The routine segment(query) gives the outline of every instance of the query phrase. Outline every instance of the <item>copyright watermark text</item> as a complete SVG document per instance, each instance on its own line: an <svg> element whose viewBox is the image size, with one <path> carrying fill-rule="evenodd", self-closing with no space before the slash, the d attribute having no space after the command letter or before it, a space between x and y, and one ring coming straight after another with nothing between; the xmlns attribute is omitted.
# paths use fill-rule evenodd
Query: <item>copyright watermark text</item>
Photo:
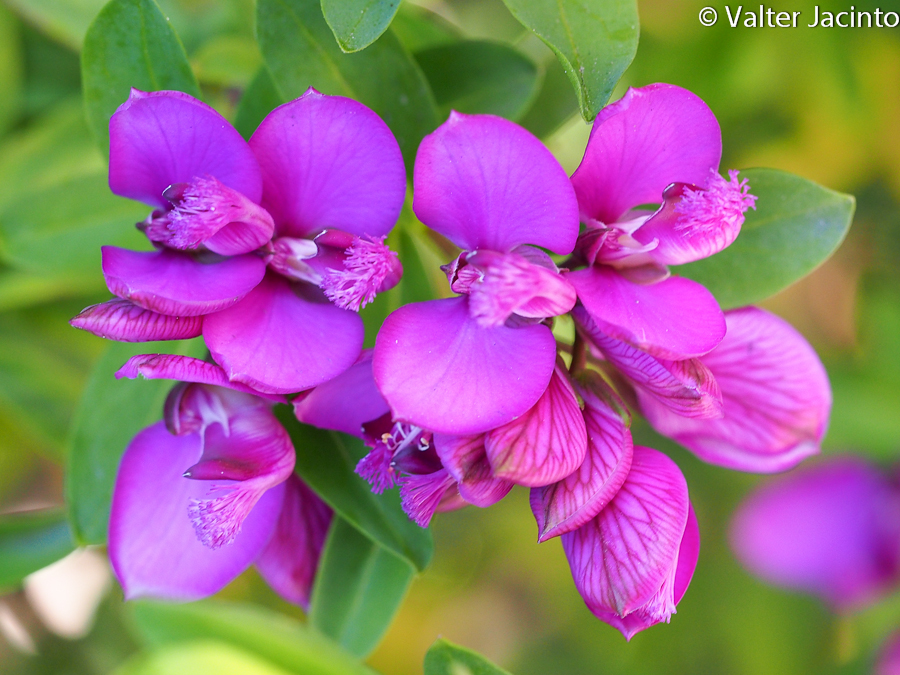
<svg viewBox="0 0 900 675"><path fill-rule="evenodd" d="M862 11L852 6L847 10L835 12L823 10L817 5L809 16L803 17L804 11L780 11L761 5L752 7L741 5L725 5L723 13L724 23L730 27L759 28L763 27L776 28L896 28L900 23L900 12L878 9ZM704 26L714 26L719 20L720 11L710 5L700 10L699 21Z"/></svg>

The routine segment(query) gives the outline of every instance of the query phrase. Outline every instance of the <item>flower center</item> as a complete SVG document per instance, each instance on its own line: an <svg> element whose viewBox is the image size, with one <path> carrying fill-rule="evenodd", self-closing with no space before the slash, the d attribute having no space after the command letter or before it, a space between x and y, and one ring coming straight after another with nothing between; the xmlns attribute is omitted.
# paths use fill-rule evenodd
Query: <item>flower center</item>
<svg viewBox="0 0 900 675"><path fill-rule="evenodd" d="M224 255L237 255L255 250L269 242L274 234L274 223L268 212L237 191L230 188L211 176L194 177L190 182L170 185L162 194L172 205L172 209L164 211L156 210L139 226L151 240L172 248L183 250L194 250L202 246L211 251Z"/></svg>

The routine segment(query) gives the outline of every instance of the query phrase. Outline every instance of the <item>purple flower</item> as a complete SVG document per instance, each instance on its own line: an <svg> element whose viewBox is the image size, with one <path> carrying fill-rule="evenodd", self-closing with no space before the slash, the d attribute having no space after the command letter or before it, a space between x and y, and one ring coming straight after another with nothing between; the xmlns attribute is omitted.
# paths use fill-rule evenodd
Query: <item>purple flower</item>
<svg viewBox="0 0 900 675"><path fill-rule="evenodd" d="M665 404L650 386L636 386L641 409L648 420L659 432L676 440L707 462L738 470L767 473L787 470L807 457L818 453L827 427L831 405L831 391L826 372L814 350L798 332L785 321L759 308L749 307L725 312L727 333L717 348L693 361L704 378L712 378L721 394L722 416L716 420L678 415L670 401Z"/></svg>
<svg viewBox="0 0 900 675"><path fill-rule="evenodd" d="M377 338L373 365L375 379L397 420L442 434L465 435L482 433L512 421L536 404L550 384L556 360L556 345L552 333L540 320L567 312L575 302L575 292L537 245L563 255L572 251L578 232L577 203L565 172L537 139L515 124L494 116L452 114L447 122L422 142L416 160L414 176L414 211L425 224L464 250L445 270L456 297L403 306L388 317Z"/></svg>
<svg viewBox="0 0 900 675"><path fill-rule="evenodd" d="M393 420L388 405L376 387L372 371L372 351L366 349L356 363L343 374L299 396L293 402L296 416L302 422L351 434L363 439L372 450L357 464L356 472L368 481L376 494L399 485L403 508L413 521L426 528L434 513L459 508L467 504L485 507L497 502L509 492L513 483L493 476L484 445L484 436L466 437L442 437L440 443L433 432L411 424Z"/></svg>
<svg viewBox="0 0 900 675"><path fill-rule="evenodd" d="M768 583L817 595L838 611L854 610L876 600L900 581L900 492L895 484L860 458L842 457L829 459L763 484L740 505L732 521L731 542L736 556L748 570Z"/></svg>
<svg viewBox="0 0 900 675"><path fill-rule="evenodd" d="M604 109L595 120L583 161L572 177L582 219L588 229L580 236L574 260L589 266L567 275L594 324L608 337L626 343L661 359L684 360L708 353L724 337L725 325L721 310L712 295L701 284L679 277L670 277L666 265L684 263L706 257L728 246L737 237L747 209L753 207L756 198L748 194L746 181L739 182L734 171L726 181L717 172L721 154L721 133L713 113L696 95L673 85L655 84L639 89L630 89L622 99ZM662 203L656 212L642 210L643 205Z"/></svg>
<svg viewBox="0 0 900 675"><path fill-rule="evenodd" d="M399 214L407 186L400 149L385 123L366 107L347 98L324 96L312 90L270 113L247 143L216 111L188 95L170 91L146 93L135 90L110 120L110 187L114 193L147 203L155 209L140 226L158 250L141 252L103 247L103 272L109 288L119 299L86 309L72 324L111 339L135 341L187 338L202 334L216 362L222 366L230 379L273 394L299 391L336 376L354 362L362 346L363 324L354 312L399 280L401 264L383 242Z"/></svg>
<svg viewBox="0 0 900 675"><path fill-rule="evenodd" d="M588 443L584 460L575 471L571 472L559 481L531 491L530 502L539 530L539 541L544 541L579 528L597 515L614 498L629 474L633 457L633 444L630 429L631 418L624 403L596 372L584 371L575 388L584 404L583 415Z"/></svg>
<svg viewBox="0 0 900 675"><path fill-rule="evenodd" d="M150 597L191 601L217 592L252 563L275 590L290 601L306 606L317 564L331 518L331 510L293 474L294 450L289 437L271 411L271 402L249 392L245 385L229 383L220 367L188 357L150 355L131 358L116 376L184 379L172 390L166 403L165 419L141 431L126 449L117 474L110 519L109 553L113 567L127 598Z"/></svg>
<svg viewBox="0 0 900 675"><path fill-rule="evenodd" d="M673 461L658 451L639 446L634 448L632 464L627 476L615 495L596 516L576 529L562 535L561 539L576 586L589 608L598 618L620 630L628 641L636 633L662 621L668 622L691 580L699 555L699 530L689 499L685 479Z"/></svg>

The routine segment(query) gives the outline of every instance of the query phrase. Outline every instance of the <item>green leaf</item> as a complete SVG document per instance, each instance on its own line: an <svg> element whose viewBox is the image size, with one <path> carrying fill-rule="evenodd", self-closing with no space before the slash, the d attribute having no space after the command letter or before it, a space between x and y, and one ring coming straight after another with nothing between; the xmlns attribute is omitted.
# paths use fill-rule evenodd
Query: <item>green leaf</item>
<svg viewBox="0 0 900 675"><path fill-rule="evenodd" d="M143 353L167 353L201 357L206 352L201 339L179 342L158 342L151 345L113 342L95 366L76 411L68 443L68 459L65 490L73 530L77 541L82 544L103 544L106 540L110 505L116 473L121 456L135 434L162 418L163 403L173 383L165 380L115 380L114 373L132 356Z"/></svg>
<svg viewBox="0 0 900 675"><path fill-rule="evenodd" d="M509 46L489 41L472 40L434 47L417 52L415 57L431 86L442 117L448 116L451 110L466 113L486 113L498 115L516 121L524 114L537 92L539 81L537 66L529 59Z"/></svg>
<svg viewBox="0 0 900 675"><path fill-rule="evenodd" d="M79 275L50 276L23 272L14 270L3 270L0 274L0 312L36 305L59 299L95 293L105 288L102 278L94 270L92 274L83 276Z"/></svg>
<svg viewBox="0 0 900 675"><path fill-rule="evenodd" d="M257 30L261 51L278 88L286 100L301 96L310 86L325 94L346 96L361 102L379 114L391 129L397 139L409 169L411 169L420 140L438 126L438 119L434 101L426 80L414 60L391 31L387 31L377 42L363 52L352 54L342 53L322 15L319 0L258 0Z"/></svg>
<svg viewBox="0 0 900 675"><path fill-rule="evenodd" d="M289 672L279 668L266 661L223 642L208 640L198 642L181 644L162 649L147 655L139 655L115 671L117 675L203 675L285 675Z"/></svg>
<svg viewBox="0 0 900 675"><path fill-rule="evenodd" d="M247 141L265 117L275 108L285 102L282 96L276 87L267 68L263 65L258 71L244 92L237 109L235 119L235 127Z"/></svg>
<svg viewBox="0 0 900 675"><path fill-rule="evenodd" d="M106 0L5 0L13 9L45 34L76 51L80 50L86 32L92 20L102 8Z"/></svg>
<svg viewBox="0 0 900 675"><path fill-rule="evenodd" d="M297 422L291 407L278 405L274 411L290 435L296 451L296 471L337 514L366 536L409 562L419 571L426 567L433 553L433 544L429 530L416 526L401 509L398 491L391 490L379 495L372 493L369 484L354 472L355 466L366 452L361 440L340 433L323 430Z"/></svg>
<svg viewBox="0 0 900 675"><path fill-rule="evenodd" d="M350 53L362 50L377 40L388 28L400 5L400 0L321 0L321 6L324 17L342 51Z"/></svg>
<svg viewBox="0 0 900 675"><path fill-rule="evenodd" d="M606 104L620 78L634 58L638 46L639 26L636 0L558 0L554 3L531 0L503 0L507 7L516 18L545 42L557 55L577 93L582 116L587 121L592 121L602 107Z"/></svg>
<svg viewBox="0 0 900 675"><path fill-rule="evenodd" d="M388 628L408 589L414 575L414 569L404 560L389 552L338 517L333 523L318 567L309 616L311 625L333 639L353 655L364 658L375 648Z"/></svg>
<svg viewBox="0 0 900 675"><path fill-rule="evenodd" d="M192 56L191 61L195 73L199 81L205 84L223 87L235 87L244 88L249 84L261 66L262 60L257 43L251 37L232 35L217 36L203 44L199 50Z"/></svg>
<svg viewBox="0 0 900 675"><path fill-rule="evenodd" d="M787 287L811 272L828 258L842 242L851 224L855 207L855 197L830 190L798 176L772 169L751 169L740 173L741 177L749 180L751 193L757 196L756 210L748 211L739 236L731 246L708 258L673 269L673 273L699 281L710 290L725 309L756 303Z"/></svg>
<svg viewBox="0 0 900 675"><path fill-rule="evenodd" d="M558 60L552 59L545 63L544 74L539 91L527 112L518 122L524 127L540 138L547 138L558 129L570 118L579 111L578 100L569 82L567 75Z"/></svg>
<svg viewBox="0 0 900 675"><path fill-rule="evenodd" d="M0 415L15 423L18 435L29 439L28 445L59 461L63 460L66 435L78 399L85 382L91 359L80 347L93 345L80 339L86 335L77 335L65 322L71 315L66 308L53 308L40 321L38 312L0 315ZM13 449L7 443L10 438L0 438L0 449Z"/></svg>
<svg viewBox="0 0 900 675"><path fill-rule="evenodd" d="M0 92L4 92L0 99L0 135L4 134L9 127L14 123L19 113L22 96L22 83L24 66L19 35L19 28L18 23L10 11L0 4Z"/></svg>
<svg viewBox="0 0 900 675"><path fill-rule="evenodd" d="M322 635L283 615L255 606L209 600L190 604L172 604L148 601L133 602L129 605L139 633L151 646L160 647L204 639L219 640L263 658L286 671L300 675L374 675L372 671L360 663Z"/></svg>
<svg viewBox="0 0 900 675"><path fill-rule="evenodd" d="M4 209L7 205L43 191L62 182L106 170L102 159L95 147L85 120L83 107L79 101L71 100L59 104L50 111L36 120L23 131L11 136L0 145L0 209Z"/></svg>
<svg viewBox="0 0 900 675"><path fill-rule="evenodd" d="M21 513L0 517L0 588L10 587L18 584L28 575L60 559L70 553L74 548L70 531L64 512L56 510Z"/></svg>
<svg viewBox="0 0 900 675"><path fill-rule="evenodd" d="M9 264L27 271L49 274L99 274L101 258L99 249L104 245L114 245L132 248L146 247L146 240L133 225L147 216L147 206L113 195L109 190L107 176L104 172L77 178L55 185L40 193L27 195L0 211L0 232L2 236L2 257Z"/></svg>
<svg viewBox="0 0 900 675"><path fill-rule="evenodd" d="M401 3L400 8L392 24L391 29L407 50L413 53L432 47L451 44L461 39L461 34L458 28L439 15L422 7L408 3Z"/></svg>
<svg viewBox="0 0 900 675"><path fill-rule="evenodd" d="M426 654L424 664L424 675L510 675L507 671L500 668L475 652L440 638L432 646Z"/></svg>
<svg viewBox="0 0 900 675"><path fill-rule="evenodd" d="M82 70L83 90L89 125L97 142L104 154L108 154L108 121L118 107L128 99L131 88L150 91L163 90L179 90L199 98L200 92L180 40L154 0L111 0L93 21L85 37L82 55Z"/></svg>

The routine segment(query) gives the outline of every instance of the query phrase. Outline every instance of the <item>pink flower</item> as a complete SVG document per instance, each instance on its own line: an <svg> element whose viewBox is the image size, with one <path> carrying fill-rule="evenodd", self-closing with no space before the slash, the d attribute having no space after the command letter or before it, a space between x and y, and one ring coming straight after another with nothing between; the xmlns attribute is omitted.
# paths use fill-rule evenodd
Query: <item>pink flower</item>
<svg viewBox="0 0 900 675"><path fill-rule="evenodd" d="M556 342L542 319L567 312L575 302L574 288L561 276L551 259L536 245L564 255L571 251L578 232L577 209L573 190L563 169L537 139L519 126L494 116L453 114L440 128L423 140L416 158L414 177L414 211L423 222L464 250L456 260L444 267L451 288L458 297L404 305L387 318L375 343L374 377L396 420L448 435L479 434L513 421L537 403L549 385L556 362Z"/></svg>
<svg viewBox="0 0 900 675"><path fill-rule="evenodd" d="M123 456L116 479L110 519L109 557L127 598L150 597L191 601L217 592L253 562L273 588L289 601L306 606L318 561L331 518L331 510L293 473L294 450L289 437L271 411L272 402L252 393L243 385L229 383L221 367L186 357L150 355L134 357L120 370L118 376L185 379L172 390L166 403L165 418L136 435Z"/></svg>
<svg viewBox="0 0 900 675"><path fill-rule="evenodd" d="M112 339L136 341L188 338L202 334L215 360L225 369L229 379L272 394L299 391L334 377L352 364L362 347L363 325L355 311L398 281L402 267L383 241L399 214L407 186L400 149L386 125L367 107L347 98L324 96L313 91L270 112L248 143L214 110L185 93L166 91L147 93L135 90L110 120L110 187L114 193L148 203L155 211L139 226L158 249L150 253L108 247L103 248L103 271L109 289L121 299L88 308L72 321L73 325Z"/></svg>
<svg viewBox="0 0 900 675"><path fill-rule="evenodd" d="M731 543L736 556L750 572L771 584L814 594L839 611L852 611L876 600L900 583L900 492L895 484L860 458L848 457L831 458L763 484L748 496L735 513L731 528Z"/></svg>
<svg viewBox="0 0 900 675"><path fill-rule="evenodd" d="M584 158L572 178L582 218L588 229L580 236L574 261L589 266L568 275L593 323L610 338L626 342L656 357L673 360L689 359L707 353L724 337L725 328L722 313L712 295L699 283L669 275L666 265L684 263L706 257L728 246L736 237L744 220L743 213L754 205L755 198L747 194L747 182L739 182L733 172L727 181L717 174L721 153L721 134L715 116L696 95L673 85L655 84L639 89L630 89L622 99L604 109L595 120ZM643 210L644 204L662 204L655 213Z"/></svg>
<svg viewBox="0 0 900 675"><path fill-rule="evenodd" d="M599 618L620 630L629 641L636 633L662 621L668 622L690 583L699 555L699 529L689 500L685 479L673 461L658 451L639 446L634 448L632 464L625 481L610 502L591 520L561 537L576 586L591 611Z"/></svg>

